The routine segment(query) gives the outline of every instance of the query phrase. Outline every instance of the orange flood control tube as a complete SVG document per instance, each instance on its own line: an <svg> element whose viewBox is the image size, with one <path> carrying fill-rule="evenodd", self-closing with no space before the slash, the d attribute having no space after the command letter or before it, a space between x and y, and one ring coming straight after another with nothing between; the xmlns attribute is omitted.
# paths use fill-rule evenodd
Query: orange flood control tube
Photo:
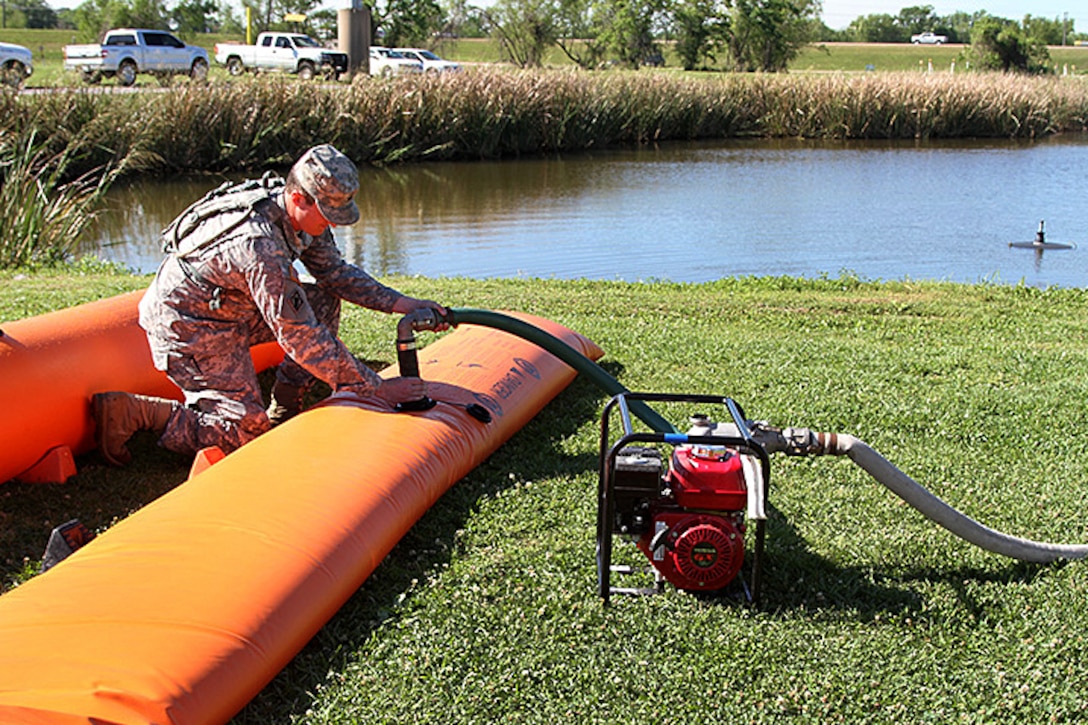
<svg viewBox="0 0 1088 725"><path fill-rule="evenodd" d="M134 292L0 325L0 483L15 479L31 482L61 483L75 473L74 457L92 449L94 431L90 408L90 396L97 391L119 390L180 399L182 393L162 373L154 369L144 330L139 327L137 306L143 291ZM275 343L255 347L252 354L258 370L279 363L283 353Z"/></svg>
<svg viewBox="0 0 1088 725"><path fill-rule="evenodd" d="M522 338L494 329L464 325L419 352L419 369L437 406L423 412L395 413L373 401L333 400L303 413L239 449L101 535L49 571L0 597L0 723L174 723L208 725L227 721L266 685L361 585L403 535L442 494L517 431L574 378L574 370ZM520 316L595 359L602 353L591 341L550 321ZM469 403L483 404L493 416L489 424L472 418L464 408Z"/></svg>

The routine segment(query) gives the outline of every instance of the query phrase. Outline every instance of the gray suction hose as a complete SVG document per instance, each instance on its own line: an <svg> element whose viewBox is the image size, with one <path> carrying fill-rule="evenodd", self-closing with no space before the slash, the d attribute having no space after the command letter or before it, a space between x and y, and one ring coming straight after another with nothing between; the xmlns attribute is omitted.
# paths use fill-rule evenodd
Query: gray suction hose
<svg viewBox="0 0 1088 725"><path fill-rule="evenodd" d="M772 428L758 427L759 431L755 436L765 447L768 452L781 451L789 455L845 455L876 480L928 518L955 535L985 550L1019 560L1038 563L1050 563L1060 559L1078 559L1088 557L1088 545L1067 545L1033 541L998 532L972 519L941 500L901 471L867 444L853 436L841 434L817 433L806 429L792 428L781 431Z"/></svg>

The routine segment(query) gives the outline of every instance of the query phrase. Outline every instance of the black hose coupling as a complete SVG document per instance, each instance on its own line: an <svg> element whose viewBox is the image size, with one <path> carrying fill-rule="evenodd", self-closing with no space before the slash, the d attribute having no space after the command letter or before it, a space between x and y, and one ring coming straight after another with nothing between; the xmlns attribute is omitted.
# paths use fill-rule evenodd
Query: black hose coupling
<svg viewBox="0 0 1088 725"><path fill-rule="evenodd" d="M399 372L402 377L420 377L419 370L415 332L425 330L435 330L439 325L449 322L448 318L432 308L421 308L403 316L398 323L396 344ZM417 400L398 403L394 408L398 411L420 411L427 410L435 406L436 402L425 395Z"/></svg>
<svg viewBox="0 0 1088 725"><path fill-rule="evenodd" d="M787 456L807 456L840 455L844 454L839 449L839 436L834 433L817 432L806 428L787 428L782 432L787 444L785 452Z"/></svg>
<svg viewBox="0 0 1088 725"><path fill-rule="evenodd" d="M809 429L792 427L781 429L757 421L753 426L753 438L762 445L768 453L782 452L787 456L804 456L839 455L837 435L815 432Z"/></svg>

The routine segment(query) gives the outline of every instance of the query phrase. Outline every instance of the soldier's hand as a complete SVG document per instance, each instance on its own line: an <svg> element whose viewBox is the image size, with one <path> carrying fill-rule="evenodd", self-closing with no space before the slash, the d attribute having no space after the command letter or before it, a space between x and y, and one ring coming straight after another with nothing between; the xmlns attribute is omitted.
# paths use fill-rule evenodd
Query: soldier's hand
<svg viewBox="0 0 1088 725"><path fill-rule="evenodd" d="M437 302L427 299L420 299L406 296L402 296L393 306L393 312L399 314L406 314L414 312L418 309L431 309L438 313L441 319L444 319L447 314L447 309ZM437 332L443 331L449 328L449 323L442 321L433 329Z"/></svg>
<svg viewBox="0 0 1088 725"><path fill-rule="evenodd" d="M390 405L417 400L426 396L427 392L426 382L420 378L412 377L396 377L384 380L380 386L375 390L375 395Z"/></svg>

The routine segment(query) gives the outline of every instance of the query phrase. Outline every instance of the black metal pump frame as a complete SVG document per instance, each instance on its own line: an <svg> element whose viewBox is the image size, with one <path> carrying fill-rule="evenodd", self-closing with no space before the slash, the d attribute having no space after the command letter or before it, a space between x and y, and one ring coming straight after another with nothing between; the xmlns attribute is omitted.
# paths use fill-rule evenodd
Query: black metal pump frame
<svg viewBox="0 0 1088 725"><path fill-rule="evenodd" d="M621 568L614 569L611 562L614 518L614 473L617 455L624 448L636 443L659 443L672 446L694 444L735 447L743 452L756 455L760 459L763 481L764 510L766 509L770 485L770 460L766 450L754 439L740 407L733 399L720 396L658 393L645 393L623 392L612 398L602 411L601 424L596 552L599 593L605 605L609 603L611 594L654 594L658 589L639 589L611 586L610 575L614 570L627 571ZM740 436L696 436L675 432L637 433L634 429L628 400L648 402L683 402L724 405ZM755 522L754 543L752 550L750 584L747 590L748 601L755 606L759 604L762 563L767 520L758 518ZM613 411L618 409L624 434L610 446L609 424Z"/></svg>

